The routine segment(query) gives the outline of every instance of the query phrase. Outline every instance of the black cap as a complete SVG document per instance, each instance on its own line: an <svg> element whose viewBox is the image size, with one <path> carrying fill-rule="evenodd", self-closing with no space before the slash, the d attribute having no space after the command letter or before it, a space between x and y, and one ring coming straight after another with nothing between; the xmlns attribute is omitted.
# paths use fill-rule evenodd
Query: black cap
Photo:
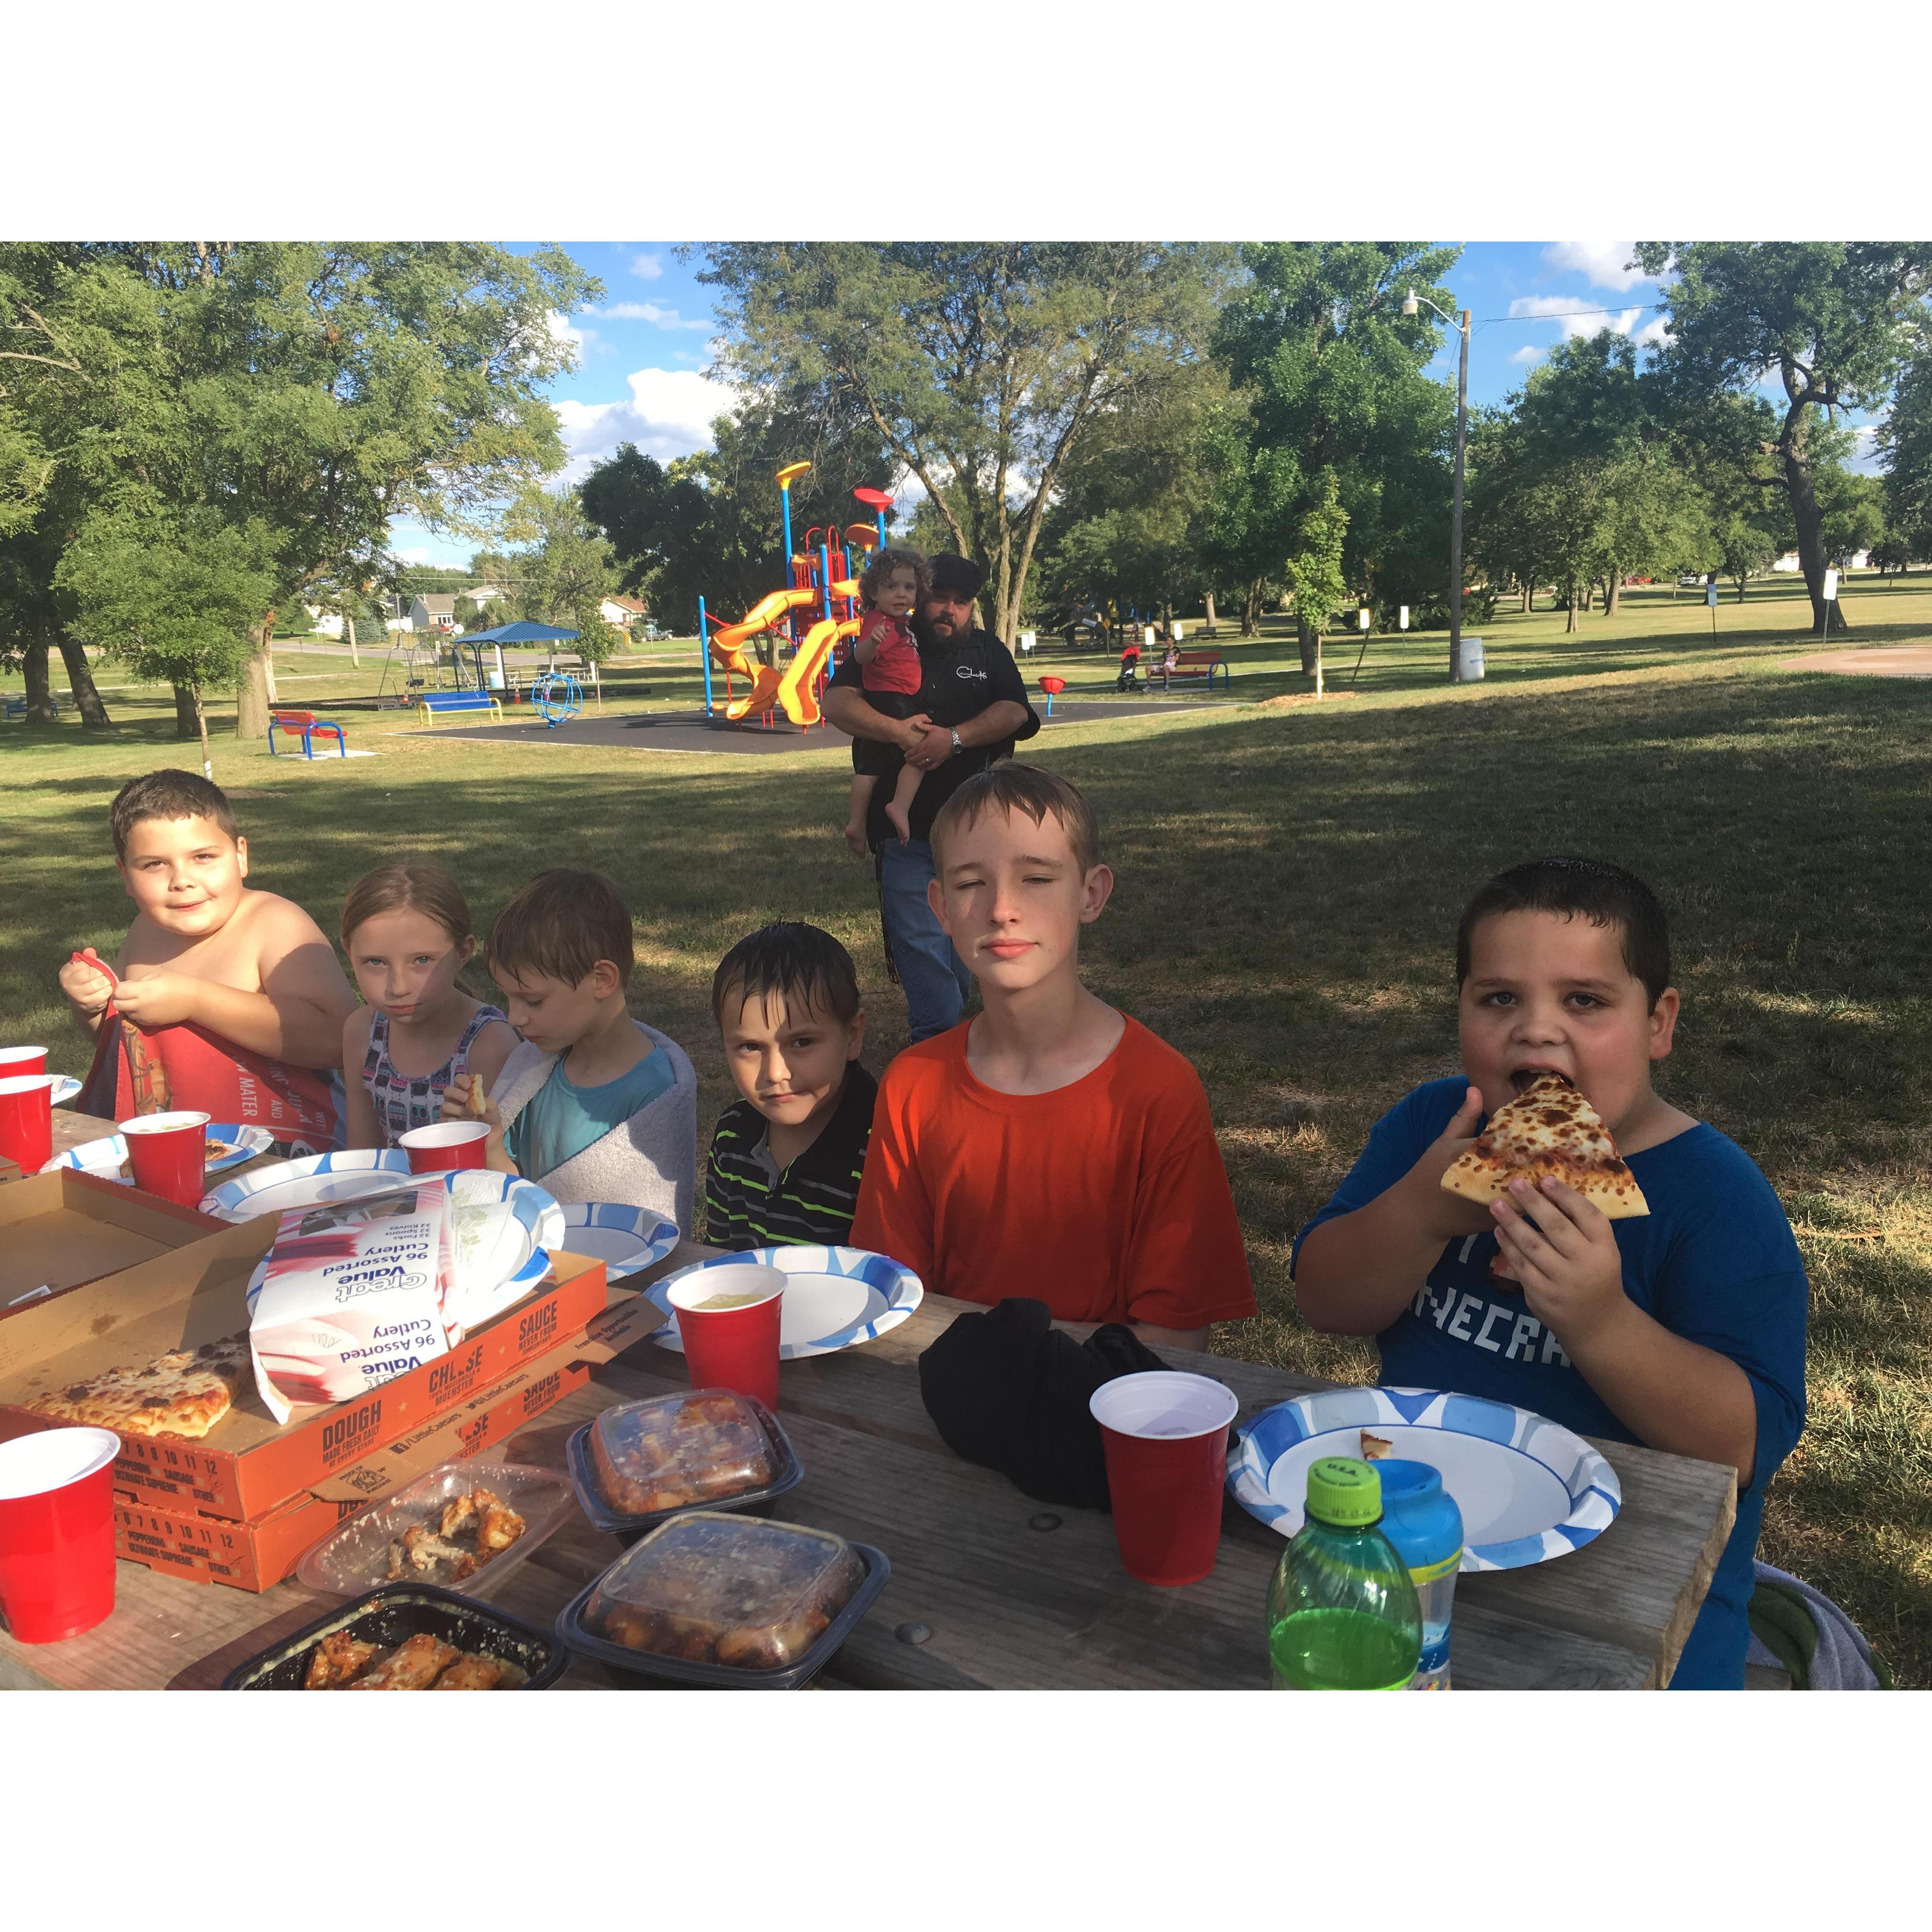
<svg viewBox="0 0 1932 1932"><path fill-rule="evenodd" d="M973 561L954 554L939 554L928 561L928 578L933 593L970 599L976 596L985 583L985 572Z"/></svg>

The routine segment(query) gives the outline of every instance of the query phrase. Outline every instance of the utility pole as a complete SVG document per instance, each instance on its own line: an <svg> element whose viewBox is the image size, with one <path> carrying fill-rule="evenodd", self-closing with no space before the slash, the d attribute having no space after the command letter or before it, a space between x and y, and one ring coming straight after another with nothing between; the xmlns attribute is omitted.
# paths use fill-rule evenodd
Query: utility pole
<svg viewBox="0 0 1932 1932"><path fill-rule="evenodd" d="M1419 297L1412 286L1400 307L1403 316L1414 317L1425 304L1458 330L1460 344L1452 503L1450 559L1450 612L1452 681L1459 681L1462 667L1462 536L1468 355L1471 332L1471 310L1461 309L1459 319L1452 318L1429 298Z"/></svg>

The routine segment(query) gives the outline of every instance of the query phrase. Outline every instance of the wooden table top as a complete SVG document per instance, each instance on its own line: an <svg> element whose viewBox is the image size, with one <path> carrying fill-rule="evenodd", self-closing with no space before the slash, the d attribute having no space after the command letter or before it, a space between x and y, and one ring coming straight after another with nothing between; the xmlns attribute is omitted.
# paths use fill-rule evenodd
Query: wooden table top
<svg viewBox="0 0 1932 1932"><path fill-rule="evenodd" d="M1034 1502L994 1472L962 1461L941 1443L920 1398L916 1357L968 1304L931 1294L904 1324L863 1347L783 1365L780 1413L806 1469L780 1514L884 1549L894 1565L888 1587L820 1680L854 1688L1259 1688L1268 1684L1262 1604L1282 1543L1229 1501L1216 1570L1198 1585L1162 1590L1125 1574L1105 1514ZM1624 1504L1612 1528L1580 1551L1526 1570L1466 1575L1459 1580L1453 1622L1454 1678L1457 1688L1640 1688L1666 1684L1734 1520L1734 1473L1726 1468L1606 1441L1598 1444L1622 1479ZM169 1577L126 1562L118 1564L116 1613L95 1630L61 1644L32 1647L0 1635L0 1688L212 1688L236 1664L322 1614L334 1601L290 1580L260 1595ZM562 1468L566 1437L604 1407L687 1387L682 1358L645 1341L596 1372L591 1383L484 1458ZM577 1592L618 1556L622 1546L578 1519L555 1534L491 1595L504 1608L545 1626ZM1222 1356L1192 1363L1234 1390L1244 1415L1329 1384ZM633 1682L580 1658L563 1687L604 1688ZM712 1251L686 1243L656 1272L669 1272ZM68 1144L103 1130L91 1121Z"/></svg>

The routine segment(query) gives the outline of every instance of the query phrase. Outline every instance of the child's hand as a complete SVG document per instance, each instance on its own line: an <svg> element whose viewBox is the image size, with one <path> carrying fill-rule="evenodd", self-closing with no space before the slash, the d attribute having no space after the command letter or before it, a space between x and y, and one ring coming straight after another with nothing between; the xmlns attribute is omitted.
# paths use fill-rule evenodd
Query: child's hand
<svg viewBox="0 0 1932 1932"><path fill-rule="evenodd" d="M161 972L135 980L123 980L113 995L121 1016L137 1027L148 1030L194 1019L196 1013L201 982L186 974Z"/></svg>
<svg viewBox="0 0 1932 1932"><path fill-rule="evenodd" d="M76 1012L89 1021L100 1016L113 998L115 980L104 970L93 948L90 947L60 969L58 978L62 992Z"/></svg>
<svg viewBox="0 0 1932 1932"><path fill-rule="evenodd" d="M496 1103L481 1088L481 1082L472 1074L455 1076L446 1090L441 1103L441 1117L446 1120L482 1120L489 1126L492 1142L500 1142L504 1132L504 1123Z"/></svg>
<svg viewBox="0 0 1932 1932"><path fill-rule="evenodd" d="M1503 1259L1520 1284L1531 1311L1572 1354L1598 1326L1629 1306L1624 1291L1621 1256L1610 1220L1578 1191L1552 1177L1546 1178L1538 1189L1522 1177L1511 1182L1509 1194L1489 1204Z"/></svg>
<svg viewBox="0 0 1932 1932"><path fill-rule="evenodd" d="M1488 1208L1442 1190L1442 1176L1472 1144L1484 1108L1480 1090L1472 1085L1467 1089L1463 1103L1440 1136L1420 1156L1404 1183L1424 1231L1442 1242L1488 1229L1492 1224Z"/></svg>

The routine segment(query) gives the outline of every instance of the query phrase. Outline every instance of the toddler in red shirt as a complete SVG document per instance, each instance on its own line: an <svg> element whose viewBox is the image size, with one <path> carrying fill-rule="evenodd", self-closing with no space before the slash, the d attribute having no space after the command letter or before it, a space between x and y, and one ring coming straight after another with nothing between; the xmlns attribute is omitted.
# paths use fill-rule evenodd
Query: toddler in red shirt
<svg viewBox="0 0 1932 1932"><path fill-rule="evenodd" d="M908 549L888 547L880 550L861 576L859 590L864 617L854 644L854 653L862 666L862 688L872 708L897 719L918 714L924 669L908 620L929 589L926 566L921 554ZM855 854L866 852L866 822L872 790L884 776L894 778L893 796L884 809L902 844L910 838L910 807L925 773L905 762L898 748L890 743L855 738L852 747L854 771L844 836Z"/></svg>
<svg viewBox="0 0 1932 1932"><path fill-rule="evenodd" d="M1060 1321L1130 1322L1156 1348L1204 1348L1210 1324L1256 1312L1244 1243L1202 1082L1184 1056L1084 988L1078 975L1078 928L1098 918L1112 888L1090 807L1071 784L1038 768L1004 762L962 784L937 814L931 832L936 877L928 891L936 916L979 981L983 1010L974 1019L902 1052L881 1082L851 1237L854 1244L902 1261L934 1292L986 1304L1018 1297L1043 1300Z"/></svg>

